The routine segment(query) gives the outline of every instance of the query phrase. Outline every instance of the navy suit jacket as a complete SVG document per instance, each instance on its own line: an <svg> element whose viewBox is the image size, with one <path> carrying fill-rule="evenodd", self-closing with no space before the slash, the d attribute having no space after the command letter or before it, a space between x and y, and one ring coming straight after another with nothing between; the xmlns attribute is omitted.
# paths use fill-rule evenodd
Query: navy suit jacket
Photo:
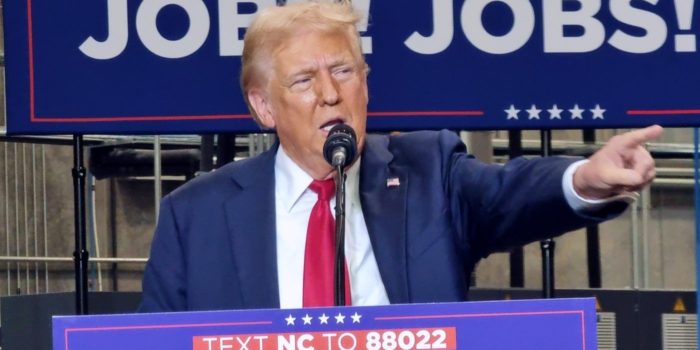
<svg viewBox="0 0 700 350"><path fill-rule="evenodd" d="M606 210L606 215L586 217L573 212L566 202L562 188L562 175L575 158L516 159L504 166L484 164L467 155L462 141L450 131L408 133L395 136L368 136L362 154L360 177L361 204L374 253L390 303L461 301L466 299L470 273L477 261L491 253L563 233L600 220L621 211L621 207ZM164 198L148 264L144 273L142 311L164 311L263 308L279 308L277 270L274 177L275 148L258 156L230 164L186 184ZM387 186L387 179L399 178L399 186Z"/></svg>

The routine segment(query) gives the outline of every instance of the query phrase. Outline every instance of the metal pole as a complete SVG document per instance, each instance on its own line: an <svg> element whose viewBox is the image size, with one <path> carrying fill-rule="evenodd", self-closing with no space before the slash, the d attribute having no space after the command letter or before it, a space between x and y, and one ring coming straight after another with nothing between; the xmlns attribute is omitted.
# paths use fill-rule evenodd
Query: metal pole
<svg viewBox="0 0 700 350"><path fill-rule="evenodd" d="M19 166L17 144L16 142L14 145L14 151L13 155L14 159L14 175L15 195L14 200L15 226L15 255L20 256L20 240L19 231L20 233L19 224L19 188L18 177L19 179L18 170ZM16 280L17 278L16 294L19 295L21 294L21 267L18 262L16 265Z"/></svg>
<svg viewBox="0 0 700 350"><path fill-rule="evenodd" d="M641 226L641 235L642 233L641 242L642 246L641 248L642 258L641 265L642 269L641 273L642 280L641 284L643 288L650 288L649 277L649 247L648 234L650 203L650 188L648 186L641 191Z"/></svg>
<svg viewBox="0 0 700 350"><path fill-rule="evenodd" d="M27 172L27 159L26 144L22 144L22 176L23 198L24 227L24 236L25 246L24 248L25 252L25 256L29 256L29 226L28 203L27 205L28 197ZM26 289L25 294L31 294L30 269L29 264L25 264L25 271L26 281L25 279Z"/></svg>
<svg viewBox="0 0 700 350"><path fill-rule="evenodd" d="M697 310L700 310L700 298L698 298L697 285L700 284L700 151L699 147L700 141L700 135L698 127L693 129L694 151L693 155L694 181L695 230L696 266L696 304ZM700 339L700 327L697 327L697 338Z"/></svg>
<svg viewBox="0 0 700 350"><path fill-rule="evenodd" d="M158 218L160 210L160 200L162 196L162 174L161 151L161 145L160 138L157 134L154 139L154 192L155 214L155 222L158 222Z"/></svg>
<svg viewBox="0 0 700 350"><path fill-rule="evenodd" d="M510 273L510 287L524 287L524 254L523 247L517 247L511 251L509 255ZM522 131L518 130L509 130L508 133L509 140L508 144L509 146L508 151L510 160L523 155L522 138Z"/></svg>
<svg viewBox="0 0 700 350"><path fill-rule="evenodd" d="M336 257L334 267L334 306L345 306L346 285L345 284L346 273L345 264L345 250L344 246L345 240L345 182L346 178L343 167L339 165L336 168L336 186L335 219Z"/></svg>
<svg viewBox="0 0 700 350"><path fill-rule="evenodd" d="M39 243L38 242L38 224L37 220L38 214L37 203L36 180L37 176L36 155L36 145L32 144L32 207L33 215L32 213L33 221L33 235L34 255L38 256ZM35 280L35 291L38 295L39 291L39 279L40 281L39 272L39 267L38 263L34 263L35 272L34 276Z"/></svg>
<svg viewBox="0 0 700 350"><path fill-rule="evenodd" d="M599 225L591 225L586 227L586 236L587 258L589 288L602 288L600 253ZM596 141L595 129L585 129L583 132L583 140L586 145L594 145Z"/></svg>
<svg viewBox="0 0 700 350"><path fill-rule="evenodd" d="M640 260L641 262L640 253L639 233L638 222L638 217L639 201L635 199L631 206L630 216L631 224L631 231L632 253L632 285L635 290L640 289L641 273Z"/></svg>
<svg viewBox="0 0 700 350"><path fill-rule="evenodd" d="M232 133L221 133L217 135L216 155L217 161L216 168L219 168L230 162L234 161L236 153L235 144L236 135Z"/></svg>
<svg viewBox="0 0 700 350"><path fill-rule="evenodd" d="M200 166L199 170L204 172L208 172L214 169L213 157L214 153L214 135L201 135L200 158Z"/></svg>
<svg viewBox="0 0 700 350"><path fill-rule="evenodd" d="M46 181L46 157L45 146L43 145L41 146L42 160L42 176L43 216L42 220L43 222L43 228L44 250L44 256L48 256L48 252L47 215L47 204ZM45 262L44 267L45 293L48 293L50 291L49 286L49 275L48 264Z"/></svg>
<svg viewBox="0 0 700 350"><path fill-rule="evenodd" d="M543 292L543 298L554 298L555 283L554 276L554 254L555 244L554 240L550 238L551 239L546 239L540 242L542 255L542 270ZM541 130L541 157L550 157L552 149L551 130Z"/></svg>
<svg viewBox="0 0 700 350"><path fill-rule="evenodd" d="M73 146L74 166L72 171L74 190L75 250L73 254L74 256L76 292L76 314L81 315L88 314L88 289L87 268L89 257L88 251L86 249L86 209L85 205L86 171L83 165L83 160L84 152L82 135L73 135Z"/></svg>
<svg viewBox="0 0 700 350"><path fill-rule="evenodd" d="M109 178L109 227L111 243L112 256L117 257L118 255L118 243L117 234L116 211L116 195L115 182L114 178ZM112 276L112 291L119 291L118 276L119 271L117 264L113 263L111 268Z"/></svg>
<svg viewBox="0 0 700 350"><path fill-rule="evenodd" d="M6 253L9 257L10 253L10 229L9 222L10 218L9 215L9 184L8 177L9 179L8 169L9 169L7 152L8 154L8 144L6 141L4 144L4 190L5 221L6 243ZM8 261L6 265L7 279L7 295L11 295L11 265Z"/></svg>

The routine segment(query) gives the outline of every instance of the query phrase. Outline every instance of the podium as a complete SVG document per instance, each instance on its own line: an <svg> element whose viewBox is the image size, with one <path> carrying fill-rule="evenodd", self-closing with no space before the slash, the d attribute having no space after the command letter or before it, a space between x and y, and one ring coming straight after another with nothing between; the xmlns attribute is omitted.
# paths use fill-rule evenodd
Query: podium
<svg viewBox="0 0 700 350"><path fill-rule="evenodd" d="M596 349L596 329L595 300L591 298L557 299L397 305L365 307L344 307L164 313L84 316L54 316L53 321L53 350L134 350L157 349L180 350L259 350L263 349L286 350L316 350L441 349L535 349L539 350Z"/></svg>

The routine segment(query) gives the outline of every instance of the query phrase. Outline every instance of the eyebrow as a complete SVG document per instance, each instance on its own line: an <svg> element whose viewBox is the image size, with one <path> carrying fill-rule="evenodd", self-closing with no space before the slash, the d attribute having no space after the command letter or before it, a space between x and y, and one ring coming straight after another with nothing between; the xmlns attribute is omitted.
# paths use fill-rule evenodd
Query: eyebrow
<svg viewBox="0 0 700 350"><path fill-rule="evenodd" d="M292 78L309 74L313 73L318 70L318 66L314 64L310 64L290 74L288 77ZM351 63L353 59L348 59L348 57L338 57L332 59L328 65L329 68L331 69Z"/></svg>

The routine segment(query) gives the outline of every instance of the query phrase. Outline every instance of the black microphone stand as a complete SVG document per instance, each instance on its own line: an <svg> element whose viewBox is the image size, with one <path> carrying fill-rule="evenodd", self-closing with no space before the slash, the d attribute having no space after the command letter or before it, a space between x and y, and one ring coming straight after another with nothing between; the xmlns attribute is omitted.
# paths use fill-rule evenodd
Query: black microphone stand
<svg viewBox="0 0 700 350"><path fill-rule="evenodd" d="M543 298L555 298L555 293L554 254L556 242L551 237L540 241L542 261L542 268ZM552 137L551 130L546 129L541 131L541 157L549 157L552 153Z"/></svg>
<svg viewBox="0 0 700 350"><path fill-rule="evenodd" d="M345 175L343 165L341 164L336 166L336 176L335 180L336 188L335 222L336 256L334 268L334 298L335 306L345 306L345 293L346 289L345 282L345 252L344 248L345 232Z"/></svg>

